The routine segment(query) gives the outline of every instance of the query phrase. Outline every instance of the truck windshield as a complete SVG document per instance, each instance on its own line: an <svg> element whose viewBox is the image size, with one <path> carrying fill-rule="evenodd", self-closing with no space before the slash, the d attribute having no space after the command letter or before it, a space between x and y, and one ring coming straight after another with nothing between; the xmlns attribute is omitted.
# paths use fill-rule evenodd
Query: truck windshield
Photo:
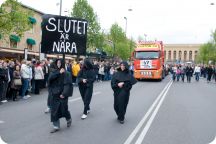
<svg viewBox="0 0 216 144"><path fill-rule="evenodd" d="M159 52L151 51L141 51L143 52L139 51L135 53L135 58L138 59L155 59L159 58Z"/></svg>

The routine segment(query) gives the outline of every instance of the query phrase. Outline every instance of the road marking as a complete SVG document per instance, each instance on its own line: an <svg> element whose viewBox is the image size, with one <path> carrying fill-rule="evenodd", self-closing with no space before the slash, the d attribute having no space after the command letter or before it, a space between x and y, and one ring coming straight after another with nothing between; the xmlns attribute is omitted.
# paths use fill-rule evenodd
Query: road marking
<svg viewBox="0 0 216 144"><path fill-rule="evenodd" d="M210 143L208 144L216 144L216 138Z"/></svg>
<svg viewBox="0 0 216 144"><path fill-rule="evenodd" d="M0 124L6 123L5 122L0 120Z"/></svg>
<svg viewBox="0 0 216 144"><path fill-rule="evenodd" d="M0 144L8 144L6 143L2 140L2 139L0 135Z"/></svg>
<svg viewBox="0 0 216 144"><path fill-rule="evenodd" d="M143 141L151 125L155 118L155 117L159 110L162 104L165 99L165 97L166 97L169 90L172 84L172 81L171 83L168 88L167 88L165 92L160 100L160 101L152 114L146 125L143 129L143 130L137 140L135 144L141 144Z"/></svg>
<svg viewBox="0 0 216 144"><path fill-rule="evenodd" d="M76 98L68 100L70 102L74 102L82 99L80 98L82 97L77 97L79 98ZM100 92L99 90L98 92L94 92L93 95L98 95L102 93Z"/></svg>
<svg viewBox="0 0 216 144"><path fill-rule="evenodd" d="M137 134L143 125L146 121L149 116L152 112L154 108L160 99L163 95L163 94L171 83L172 83L172 81L171 79L168 83L156 99L147 112L139 123L133 131L128 138L124 143L125 144L131 144L131 142L132 142L134 138Z"/></svg>
<svg viewBox="0 0 216 144"><path fill-rule="evenodd" d="M99 90L98 92L94 92L93 95L97 95L102 93L100 92Z"/></svg>
<svg viewBox="0 0 216 144"><path fill-rule="evenodd" d="M74 102L82 99L80 98L82 97L77 97L79 98L76 98L68 100L70 102Z"/></svg>

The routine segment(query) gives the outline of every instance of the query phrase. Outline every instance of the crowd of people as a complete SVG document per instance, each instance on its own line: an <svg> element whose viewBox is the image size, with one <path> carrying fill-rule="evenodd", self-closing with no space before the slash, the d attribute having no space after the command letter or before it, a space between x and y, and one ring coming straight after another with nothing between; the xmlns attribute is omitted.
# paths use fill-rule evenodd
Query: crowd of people
<svg viewBox="0 0 216 144"><path fill-rule="evenodd" d="M41 61L33 59L33 60L29 61L25 60L20 61L16 60L17 61L5 60L0 60L0 90L1 88L0 95L0 104L8 102L9 100L16 101L20 99L25 99L25 100L31 97L30 94L32 94L39 95L41 90L42 89L47 87L49 74L50 74L50 64L54 61L45 59ZM106 81L111 80L112 77L116 68L119 64L118 62L110 63L112 62L106 61L98 61L94 60L93 63L93 67L95 74L95 80L98 82ZM78 86L78 81L77 77L79 72L81 69L83 62L83 60L65 60L65 70L66 70L70 73L72 77L72 81L75 86Z"/></svg>
<svg viewBox="0 0 216 144"><path fill-rule="evenodd" d="M196 81L199 81L200 77L206 78L208 83L211 82L211 81L213 78L216 83L216 65L207 65L209 66L203 65L198 64L196 65L187 64L189 65L184 65L178 64L180 65L175 65L171 68L170 72L172 73L172 77L173 81L180 81L180 79L183 83L185 80L185 76L188 83L192 82L191 81L191 79L194 75Z"/></svg>

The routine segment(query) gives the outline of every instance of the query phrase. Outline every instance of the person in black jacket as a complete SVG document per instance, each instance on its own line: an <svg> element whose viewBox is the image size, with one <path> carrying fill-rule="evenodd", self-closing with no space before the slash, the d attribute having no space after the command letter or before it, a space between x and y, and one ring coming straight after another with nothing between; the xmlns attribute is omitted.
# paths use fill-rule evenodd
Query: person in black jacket
<svg viewBox="0 0 216 144"><path fill-rule="evenodd" d="M186 67L186 70L187 82L191 83L189 82L191 82L191 78L193 74L193 67L192 69L191 65L190 65Z"/></svg>
<svg viewBox="0 0 216 144"><path fill-rule="evenodd" d="M50 106L51 104L51 122L53 122L54 129L50 132L53 133L59 131L60 127L60 123L59 119L62 117L65 117L67 122L67 127L70 127L72 122L71 116L69 111L68 108L68 97L72 96L73 90L71 74L64 69L64 65L62 61L59 59L58 58L55 62L57 69L53 70L50 74L48 80L48 84L49 92L52 98L51 99Z"/></svg>
<svg viewBox="0 0 216 144"><path fill-rule="evenodd" d="M125 115L127 107L129 101L130 91L133 85L137 82L135 78L131 75L129 71L129 67L127 63L128 62L122 62L117 70L116 74L115 72L114 74L111 81L111 86L114 92L114 109L118 117L119 122L122 124L124 123Z"/></svg>
<svg viewBox="0 0 216 144"><path fill-rule="evenodd" d="M0 103L4 103L7 102L6 97L7 90L9 78L9 72L7 67L7 63L4 61L3 60L0 64Z"/></svg>
<svg viewBox="0 0 216 144"><path fill-rule="evenodd" d="M78 84L80 93L84 104L84 108L83 115L82 114L81 119L86 119L87 117L87 115L90 111L90 105L89 107L92 98L93 88L93 84L95 80L95 71L94 71L92 63L87 59L85 59L84 64L83 64L81 69L77 76L78 80Z"/></svg>
<svg viewBox="0 0 216 144"><path fill-rule="evenodd" d="M214 72L214 71L211 65L209 65L207 69L207 82L210 82L213 74Z"/></svg>

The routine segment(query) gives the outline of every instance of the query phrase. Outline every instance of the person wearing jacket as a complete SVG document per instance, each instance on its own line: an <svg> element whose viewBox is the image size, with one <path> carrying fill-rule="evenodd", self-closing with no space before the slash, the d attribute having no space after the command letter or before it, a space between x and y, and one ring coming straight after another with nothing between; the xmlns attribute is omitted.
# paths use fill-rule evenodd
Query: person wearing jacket
<svg viewBox="0 0 216 144"><path fill-rule="evenodd" d="M192 69L191 65L190 65L186 67L186 70L187 82L191 83L189 82L191 82L191 78L193 73L193 69Z"/></svg>
<svg viewBox="0 0 216 144"><path fill-rule="evenodd" d="M3 103L7 102L6 97L7 88L9 77L7 67L7 63L3 61L0 61L0 104Z"/></svg>
<svg viewBox="0 0 216 144"><path fill-rule="evenodd" d="M212 66L210 64L207 69L207 82L210 82L211 81L211 77L212 77L214 71L213 70Z"/></svg>
<svg viewBox="0 0 216 144"><path fill-rule="evenodd" d="M117 118L120 123L123 124L124 122L127 106L129 101L130 91L132 87L137 81L130 73L129 71L129 67L127 63L128 62L123 62L120 64L120 68L118 68L116 74L115 72L111 81L111 86L114 92L114 109L117 115Z"/></svg>
<svg viewBox="0 0 216 144"><path fill-rule="evenodd" d="M37 60L36 65L34 68L34 72L35 86L35 94L40 94L40 87L41 89L43 85L44 75L43 69L42 69L40 61L38 61Z"/></svg>
<svg viewBox="0 0 216 144"><path fill-rule="evenodd" d="M13 73L13 78L11 84L11 88L12 100L15 101L17 100L17 94L19 91L21 87L21 85L15 85L15 82L13 82L17 79L20 79L21 80L20 66L18 64L17 66L16 64L15 69Z"/></svg>
<svg viewBox="0 0 216 144"><path fill-rule="evenodd" d="M201 72L201 69L199 65L198 65L196 66L195 67L194 72L196 81L199 81L199 77Z"/></svg>
<svg viewBox="0 0 216 144"><path fill-rule="evenodd" d="M77 77L80 70L80 66L79 61L76 62L75 60L72 67L72 72L73 76L72 79L75 86L77 86Z"/></svg>
<svg viewBox="0 0 216 144"><path fill-rule="evenodd" d="M50 133L54 133L60 130L60 121L59 119L63 117L66 118L67 123L67 127L70 127L72 122L71 116L69 111L68 108L68 97L72 96L73 90L72 80L71 75L68 71L65 70L65 67L63 63L60 59L58 59L55 61L56 69L52 71L51 72L48 79L48 86L49 92L52 98L51 99L50 106L51 104L51 121L53 124L53 129Z"/></svg>
<svg viewBox="0 0 216 144"><path fill-rule="evenodd" d="M86 119L87 117L87 115L90 111L90 103L92 98L93 88L93 84L95 80L95 74L92 63L87 59L85 59L84 63L79 73L78 74L78 83L79 89L83 102L84 106L83 115L82 114L81 119Z"/></svg>

